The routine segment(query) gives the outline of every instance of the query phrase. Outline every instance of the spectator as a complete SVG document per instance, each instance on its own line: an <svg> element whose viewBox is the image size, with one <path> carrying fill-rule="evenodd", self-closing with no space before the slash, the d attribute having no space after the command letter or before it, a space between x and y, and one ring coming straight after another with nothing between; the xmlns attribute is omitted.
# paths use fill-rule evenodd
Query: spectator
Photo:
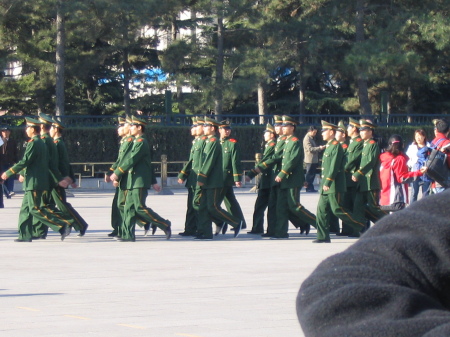
<svg viewBox="0 0 450 337"><path fill-rule="evenodd" d="M317 133L317 128L314 126L310 126L303 140L304 156L304 162L306 165L305 184L307 192L317 192L314 188L313 182L315 178L319 160L318 153L325 149L325 146L317 146L314 138Z"/></svg>
<svg viewBox="0 0 450 337"><path fill-rule="evenodd" d="M435 126L434 131L435 137L431 144L432 147L436 147L437 149L441 149L450 143L450 140L448 139L449 131L449 125L447 121L442 119L432 120ZM433 193L438 193L442 192L446 189L438 183L433 181L432 186ZM447 154L447 164L450 168L450 157L448 154L448 149L443 151Z"/></svg>
<svg viewBox="0 0 450 337"><path fill-rule="evenodd" d="M11 132L9 127L5 126L1 128L1 137L3 141L3 144L0 149L0 159L2 173L8 169L18 162L18 153L17 144L15 140L10 137ZM14 195L14 176L12 176L5 181L3 190L6 197L9 198Z"/></svg>
<svg viewBox="0 0 450 337"><path fill-rule="evenodd" d="M410 171L416 171L421 169L425 164L429 153L428 148L430 144L427 140L426 132L422 129L417 129L414 133L414 140L412 144L407 148L406 154L409 158L407 165ZM422 188L422 197L429 195L432 179L425 174L420 177L414 178L411 184L411 192L410 203L417 201L418 195L421 186Z"/></svg>

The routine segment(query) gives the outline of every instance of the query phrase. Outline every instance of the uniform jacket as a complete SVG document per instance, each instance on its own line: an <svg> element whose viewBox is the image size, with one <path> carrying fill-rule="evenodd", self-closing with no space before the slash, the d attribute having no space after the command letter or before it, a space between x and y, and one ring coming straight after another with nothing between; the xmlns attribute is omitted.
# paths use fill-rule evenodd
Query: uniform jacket
<svg viewBox="0 0 450 337"><path fill-rule="evenodd" d="M357 186L358 190L363 192L373 190L380 190L379 169L380 165L380 161L379 157L380 153L379 147L377 143L374 139L370 139L365 141L363 147L363 152L362 150L360 165L357 171L352 174L358 179Z"/></svg>
<svg viewBox="0 0 450 337"><path fill-rule="evenodd" d="M276 186L278 183L275 182L275 178L281 170L281 164L283 156L283 153L286 142L286 136L283 135L278 137L275 145L273 155L265 160L261 160L261 162L256 166L263 172L271 171L272 179L272 186Z"/></svg>
<svg viewBox="0 0 450 337"><path fill-rule="evenodd" d="M189 188L190 187L195 187L197 182L196 175L197 175L192 166L193 166L193 162L195 150L196 143L200 141L202 137L196 137L192 142L192 144L188 161L178 175L178 178L181 179L185 181L185 187Z"/></svg>
<svg viewBox="0 0 450 337"><path fill-rule="evenodd" d="M126 136L121 139L120 144L118 157L115 163L111 166L110 170L109 175L115 172L115 171L120 164L125 160L126 160L131 152L133 146L133 142L135 138L136 137L129 135L131 136ZM120 177L119 184L119 188L123 190L127 190L128 172L123 172L123 173Z"/></svg>
<svg viewBox="0 0 450 337"><path fill-rule="evenodd" d="M199 164L200 166L198 173L197 180L205 185L202 186L203 189L216 188L223 188L223 174L222 151L219 139L217 136L213 135L207 137L204 141L204 145Z"/></svg>
<svg viewBox="0 0 450 337"><path fill-rule="evenodd" d="M313 137L312 137L307 133L304 138L303 140L304 160L305 163L318 163L320 148L316 143Z"/></svg>
<svg viewBox="0 0 450 337"><path fill-rule="evenodd" d="M220 142L222 149L224 187L234 186L236 182L240 182L242 178L241 157L240 147L236 139L227 137L220 140Z"/></svg>
<svg viewBox="0 0 450 337"><path fill-rule="evenodd" d="M75 176L71 165L70 164L68 153L64 142L62 138L55 138L54 142L56 146L58 155L59 171L63 177L69 177L71 178L74 183L75 181Z"/></svg>
<svg viewBox="0 0 450 337"><path fill-rule="evenodd" d="M450 190L421 199L402 210L381 219L345 251L327 258L315 270L302 284L297 297L297 314L305 336L312 337L334 337L338 336L357 337L393 336L398 337L433 337L450 336L450 228L449 224L450 212Z"/></svg>
<svg viewBox="0 0 450 337"><path fill-rule="evenodd" d="M59 170L59 158L58 151L54 142L53 138L47 133L46 133L42 135L41 134L41 138L47 147L48 150L49 160L50 183L54 186L56 186L58 182L62 180L64 178Z"/></svg>
<svg viewBox="0 0 450 337"><path fill-rule="evenodd" d="M291 188L302 187L304 182L303 158L304 160L303 148L298 138L293 135L287 137L285 141L286 143L284 147L281 165L281 169L277 176L281 178L280 188L284 189Z"/></svg>
<svg viewBox="0 0 450 337"><path fill-rule="evenodd" d="M345 156L344 151L340 143L336 140L332 140L327 143L322 159L322 170L321 177L320 190L319 190L321 194L331 194L346 191L346 187L344 169L344 160ZM329 186L329 191L323 191L323 186Z"/></svg>
<svg viewBox="0 0 450 337"><path fill-rule="evenodd" d="M274 178L272 174L272 170L266 170L261 172L261 175L258 186L259 189L267 189L271 187L273 182ZM263 155L261 159L261 163L266 161L272 157L275 151L276 140L269 140L265 145L265 149ZM258 174L256 170L254 169L251 170L247 172L247 176L251 178L255 177Z"/></svg>
<svg viewBox="0 0 450 337"><path fill-rule="evenodd" d="M134 137L132 148L128 155L125 155L114 172L117 176L121 177L124 173L128 172L127 183L126 189L145 188L149 189L151 185L156 183L156 179L153 173L153 170L151 162L152 158L149 144L145 138L141 136Z"/></svg>
<svg viewBox="0 0 450 337"><path fill-rule="evenodd" d="M351 139L345 155L346 156L345 165L346 185L350 187L356 186L358 184L352 180L352 176L355 171L359 169L360 165L362 150L363 150L364 142L361 137L357 136Z"/></svg>
<svg viewBox="0 0 450 337"><path fill-rule="evenodd" d="M38 135L28 141L23 158L15 165L6 171L7 176L10 177L21 172L24 177L23 188L25 191L38 190L42 191L45 190L49 190L49 160L47 147Z"/></svg>

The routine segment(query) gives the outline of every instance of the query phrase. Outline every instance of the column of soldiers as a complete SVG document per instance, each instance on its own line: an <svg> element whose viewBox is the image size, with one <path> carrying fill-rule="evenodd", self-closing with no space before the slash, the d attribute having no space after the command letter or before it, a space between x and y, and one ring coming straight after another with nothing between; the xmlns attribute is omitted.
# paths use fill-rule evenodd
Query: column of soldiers
<svg viewBox="0 0 450 337"><path fill-rule="evenodd" d="M80 232L79 236L84 236L88 225L66 200L65 190L69 185L76 186L74 175L70 168L67 151L61 138L64 126L61 122L41 113L38 119L27 117L25 132L29 138L23 158L9 169L2 173L1 178L5 180L14 175L19 175L19 181L23 183L23 187L25 192L20 211L18 228L19 235L15 242L28 242L39 239L46 239L48 227L59 233L62 241L70 234L72 227Z"/></svg>

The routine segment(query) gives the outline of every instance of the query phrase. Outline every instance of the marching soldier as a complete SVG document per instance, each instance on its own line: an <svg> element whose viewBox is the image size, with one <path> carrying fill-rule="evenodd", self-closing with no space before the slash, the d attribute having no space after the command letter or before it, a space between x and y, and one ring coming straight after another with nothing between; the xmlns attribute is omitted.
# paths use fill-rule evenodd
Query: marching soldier
<svg viewBox="0 0 450 337"><path fill-rule="evenodd" d="M268 207L272 182L274 179L272 174L272 170L267 170L262 172L258 184L258 191L257 198L255 202L253 217L253 225L251 231L247 232L249 234L257 234L261 235L264 234L264 212ZM265 148L261 161L266 161L272 157L274 153L276 143L275 136L276 136L274 127L268 123L264 132ZM246 181L248 182L258 174L257 170L253 169L246 174ZM271 213L275 211L271 206L267 213ZM266 218L270 218L268 214Z"/></svg>
<svg viewBox="0 0 450 337"><path fill-rule="evenodd" d="M194 198L194 207L198 212L198 233L197 240L211 240L213 236L212 229L212 220L222 222L222 228L227 224L232 225L234 230L234 237L238 236L242 227L243 221L234 216L222 209L220 205L222 201L223 175L222 152L219 140L215 134L219 124L213 119L206 116L203 127L203 131L206 138L203 140L204 144L201 154L197 177L197 187Z"/></svg>
<svg viewBox="0 0 450 337"><path fill-rule="evenodd" d="M222 190L222 197L229 213L243 221L242 228L245 229L246 225L245 219L241 208L234 194L233 186L240 187L242 186L241 182L242 174L240 148L236 139L230 138L231 132L231 125L229 121L225 120L219 124L220 144L221 144L222 152L224 186ZM221 228L220 225L215 228ZM227 230L222 229L224 233ZM216 235L219 234L216 229Z"/></svg>
<svg viewBox="0 0 450 337"><path fill-rule="evenodd" d="M378 144L373 138L373 133L376 126L369 121L362 119L360 121L360 136L364 141L360 164L359 168L352 174L352 180L357 183L357 192L354 207L355 213L361 213L357 215L361 217L365 214L368 220L375 222L387 214L387 213L380 209L379 203L380 181L379 177L380 163L380 150Z"/></svg>
<svg viewBox="0 0 450 337"><path fill-rule="evenodd" d="M356 187L357 183L352 180L352 175L359 167L364 143L359 134L359 129L360 125L358 120L349 117L349 124L347 128L347 133L350 138L349 145L345 153L346 157L345 172L347 190L343 199L343 206L353 211L354 211L355 200L357 192ZM342 225L342 231L337 235L344 236L357 237L360 235L359 231L355 231L344 222Z"/></svg>
<svg viewBox="0 0 450 337"><path fill-rule="evenodd" d="M184 231L178 234L184 236L195 236L197 229L197 213L193 206L193 199L197 182L196 177L196 172L192 169L194 162L193 164L196 143L199 141L202 134L199 134L197 130L198 126L198 121L196 116L192 118L193 123L191 127L191 134L194 138L190 152L189 161L185 165L178 175L178 183L181 184L185 182L185 186L188 190L187 207L185 224Z"/></svg>
<svg viewBox="0 0 450 337"><path fill-rule="evenodd" d="M50 187L49 178L49 166L48 151L46 146L40 136L40 122L35 119L26 117L26 133L30 140L28 141L24 156L20 161L0 176L4 180L16 174L21 174L19 178L23 183L23 187L25 192L19 216L19 224L18 226L19 236L16 242L31 242L33 235L33 220L37 220L61 234L61 241L70 233L70 223L51 210L43 197L48 191Z"/></svg>
<svg viewBox="0 0 450 337"><path fill-rule="evenodd" d="M171 238L171 224L169 220L164 219L145 204L149 189L151 185L157 191L161 190L160 186L156 183L156 179L152 173L153 171L151 164L151 154L150 147L147 141L143 136L147 122L144 120L133 116L130 131L131 135L134 136L133 145L129 157L121 161L110 177L112 181L119 181L120 177L128 173L126 196L124 211L123 228L121 238L117 240L124 242L135 242L135 226L138 219L146 223L150 223L154 224L164 232L167 240Z"/></svg>
<svg viewBox="0 0 450 337"><path fill-rule="evenodd" d="M283 152L280 172L276 175L275 180L280 186L278 191L276 209L277 220L274 235L271 239L288 239L288 229L289 215L296 217L300 222L310 224L316 222L316 216L300 205L300 190L303 186L304 180L303 159L304 159L302 143L294 135L297 123L294 119L289 116L283 115L283 135L287 137Z"/></svg>
<svg viewBox="0 0 450 337"><path fill-rule="evenodd" d="M346 190L346 186L344 170L345 162L344 151L341 145L335 138L337 126L322 120L322 134L323 140L327 142L322 161L322 170L320 187L319 191L320 197L317 209L317 239L312 242L317 243L330 243L330 216L333 214L344 222L348 224L356 229L361 230L365 227L365 218L361 217L357 218L352 212L342 206L342 197Z"/></svg>
<svg viewBox="0 0 450 337"><path fill-rule="evenodd" d="M62 138L62 131L65 127L61 121L54 119L50 131L50 135L54 140L56 146L58 157L58 167L63 179L67 181L67 183L73 187L76 187L75 181L75 177L70 164L66 146ZM84 236L88 227L88 225L84 219L80 215L67 201L65 188L58 185L52 190L52 197L60 211L62 212L65 217L73 219L73 226L75 230L79 231L78 237Z"/></svg>

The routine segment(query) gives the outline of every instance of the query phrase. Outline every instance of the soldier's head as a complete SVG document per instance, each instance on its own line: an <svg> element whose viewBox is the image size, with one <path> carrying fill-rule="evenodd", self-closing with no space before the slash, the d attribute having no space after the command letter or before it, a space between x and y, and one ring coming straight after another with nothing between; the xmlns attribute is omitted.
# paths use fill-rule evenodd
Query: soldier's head
<svg viewBox="0 0 450 337"><path fill-rule="evenodd" d="M328 142L329 141L335 138L336 134L337 126L331 123L330 123L323 120L321 122L322 126L321 133L323 140Z"/></svg>
<svg viewBox="0 0 450 337"><path fill-rule="evenodd" d="M197 136L197 125L198 127L197 121L197 117L193 117L192 120L192 122L190 130L191 136Z"/></svg>
<svg viewBox="0 0 450 337"><path fill-rule="evenodd" d="M347 133L349 137L355 137L359 135L359 131L360 125L358 120L351 118L349 118L349 123L347 127Z"/></svg>
<svg viewBox="0 0 450 337"><path fill-rule="evenodd" d="M145 127L147 124L146 120L142 119L144 118L140 118L133 116L131 117L130 132L132 136L139 136L145 133Z"/></svg>
<svg viewBox="0 0 450 337"><path fill-rule="evenodd" d="M276 136L275 129L271 124L267 124L265 129L264 134L263 136L265 141L268 142L270 140L275 138Z"/></svg>
<svg viewBox="0 0 450 337"><path fill-rule="evenodd" d="M275 115L274 118L274 128L276 135L282 135L282 125L283 123L282 116L279 115Z"/></svg>
<svg viewBox="0 0 450 337"><path fill-rule="evenodd" d="M346 139L347 135L346 128L343 121L341 119L338 123L335 136L335 139L340 142L344 142Z"/></svg>
<svg viewBox="0 0 450 337"><path fill-rule="evenodd" d="M229 120L225 120L221 122L220 121L218 131L219 129L220 138L223 139L230 136L231 134L231 123Z"/></svg>
<svg viewBox="0 0 450 337"><path fill-rule="evenodd" d="M203 131L204 121L204 117L198 115L197 120L196 135L199 136L205 135L204 134L204 129Z"/></svg>
<svg viewBox="0 0 450 337"><path fill-rule="evenodd" d="M360 135L363 140L368 140L372 138L373 137L374 129L377 127L371 121L363 119L361 119L360 122Z"/></svg>
<svg viewBox="0 0 450 337"><path fill-rule="evenodd" d="M63 130L65 127L65 126L60 119L54 118L53 119L52 124L49 132L51 137L53 138L57 138L62 136Z"/></svg>
<svg viewBox="0 0 450 337"><path fill-rule="evenodd" d="M204 120L203 129L204 135L208 136L216 134L219 124L215 121L217 120L207 117L205 117Z"/></svg>
<svg viewBox="0 0 450 337"><path fill-rule="evenodd" d="M283 122L282 129L283 135L287 135L287 136L291 135L295 132L297 123L294 118L291 117L287 115L283 115Z"/></svg>
<svg viewBox="0 0 450 337"><path fill-rule="evenodd" d="M41 122L38 120L30 117L26 117L25 119L26 123L26 127L25 131L28 137L31 138L40 134L41 126L40 127Z"/></svg>
<svg viewBox="0 0 450 337"><path fill-rule="evenodd" d="M41 123L41 134L49 133L50 129L52 125L53 121L51 117L43 113L39 113L39 120Z"/></svg>

